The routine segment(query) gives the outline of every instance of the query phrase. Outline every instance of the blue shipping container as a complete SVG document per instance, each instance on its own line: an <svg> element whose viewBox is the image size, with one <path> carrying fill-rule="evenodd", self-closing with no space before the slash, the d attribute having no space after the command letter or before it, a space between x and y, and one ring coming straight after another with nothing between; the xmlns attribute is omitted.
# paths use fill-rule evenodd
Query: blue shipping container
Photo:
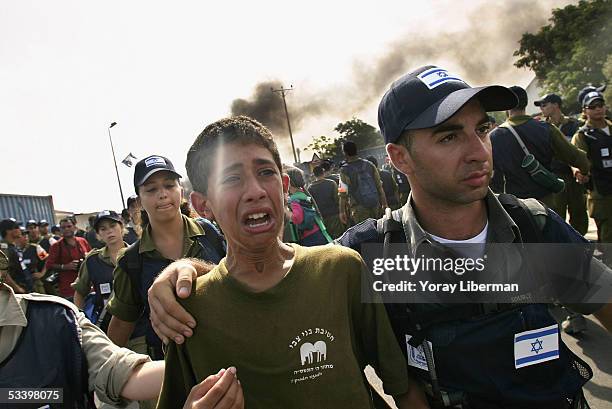
<svg viewBox="0 0 612 409"><path fill-rule="evenodd" d="M55 224L54 209L52 196L36 196L8 194L0 194L0 219L3 219L12 217L25 224L28 220L33 219L39 221L43 219L47 220L51 225Z"/></svg>

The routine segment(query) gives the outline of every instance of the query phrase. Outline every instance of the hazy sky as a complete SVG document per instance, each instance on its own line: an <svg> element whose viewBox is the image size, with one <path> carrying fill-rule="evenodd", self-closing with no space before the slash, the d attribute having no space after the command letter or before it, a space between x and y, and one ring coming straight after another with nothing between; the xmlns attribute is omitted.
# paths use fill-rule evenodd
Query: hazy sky
<svg viewBox="0 0 612 409"><path fill-rule="evenodd" d="M133 193L133 169L119 163L130 152L140 158L153 153L167 155L183 175L187 148L205 125L229 114L233 99L249 99L260 82L272 81L296 88L288 97L289 110L295 121L296 146L303 148L313 136L324 134L334 136L333 127L355 115L376 126L377 101L393 78L428 62L449 68L477 86L490 82L526 86L532 76L529 72L512 68L512 53L522 31L535 29L545 23L553 6L563 6L567 1L549 0L536 3L525 0L498 2L441 0L429 2L385 1L190 1L165 2L149 1L41 1L19 0L0 3L0 109L2 121L0 193L53 195L55 208L82 213L121 206L107 131L108 125L116 120L112 135L125 197ZM277 129L283 158L290 163L287 136Z"/></svg>

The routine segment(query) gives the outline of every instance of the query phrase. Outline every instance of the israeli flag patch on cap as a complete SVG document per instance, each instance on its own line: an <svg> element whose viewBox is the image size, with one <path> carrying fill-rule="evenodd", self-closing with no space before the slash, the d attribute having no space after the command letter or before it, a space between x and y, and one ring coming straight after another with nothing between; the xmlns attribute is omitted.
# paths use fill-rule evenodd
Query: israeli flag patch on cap
<svg viewBox="0 0 612 409"><path fill-rule="evenodd" d="M156 166L160 165L163 166L167 166L165 161L164 158L157 156L153 156L146 159L145 158L145 163L146 167Z"/></svg>
<svg viewBox="0 0 612 409"><path fill-rule="evenodd" d="M592 91L588 93L584 99L591 98L601 97L601 94L599 92L595 91Z"/></svg>
<svg viewBox="0 0 612 409"><path fill-rule="evenodd" d="M526 366L538 364L559 358L559 329L557 324L551 326L519 333L514 335L514 348L515 368L521 368Z"/></svg>
<svg viewBox="0 0 612 409"><path fill-rule="evenodd" d="M464 80L450 73L446 70L438 67L434 67L429 69L418 75L418 79L426 85L430 90L435 88L443 84L448 82L453 81L461 82L467 84Z"/></svg>

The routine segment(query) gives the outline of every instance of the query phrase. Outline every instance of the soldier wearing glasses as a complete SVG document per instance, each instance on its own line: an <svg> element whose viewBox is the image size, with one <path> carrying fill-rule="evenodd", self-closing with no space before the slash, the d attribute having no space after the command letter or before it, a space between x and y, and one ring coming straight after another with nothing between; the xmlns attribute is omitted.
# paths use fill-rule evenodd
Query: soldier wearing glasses
<svg viewBox="0 0 612 409"><path fill-rule="evenodd" d="M598 91L590 91L582 100L583 113L586 119L585 125L578 130L572 141L577 147L586 151L591 164L590 176L592 184L589 191L587 204L590 216L596 221L599 241L603 243L612 243L612 139L611 135L612 123L605 118L606 110L605 100L602 93ZM612 255L609 251L604 253L604 260L608 265L612 265ZM586 176L576 171L576 178L580 181L586 181Z"/></svg>

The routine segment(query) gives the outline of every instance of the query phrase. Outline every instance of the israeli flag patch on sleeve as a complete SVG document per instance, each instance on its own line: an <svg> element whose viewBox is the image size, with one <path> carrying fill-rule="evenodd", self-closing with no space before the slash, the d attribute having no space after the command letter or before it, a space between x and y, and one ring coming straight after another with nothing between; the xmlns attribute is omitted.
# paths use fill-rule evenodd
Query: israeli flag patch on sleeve
<svg viewBox="0 0 612 409"><path fill-rule="evenodd" d="M418 79L426 85L430 90L435 88L445 83L452 81L462 82L467 84L466 82L457 76L450 73L445 69L434 67L429 69L418 75Z"/></svg>
<svg viewBox="0 0 612 409"><path fill-rule="evenodd" d="M557 324L546 327L514 334L514 350L515 368L520 368L541 363L559 358L559 326Z"/></svg>

